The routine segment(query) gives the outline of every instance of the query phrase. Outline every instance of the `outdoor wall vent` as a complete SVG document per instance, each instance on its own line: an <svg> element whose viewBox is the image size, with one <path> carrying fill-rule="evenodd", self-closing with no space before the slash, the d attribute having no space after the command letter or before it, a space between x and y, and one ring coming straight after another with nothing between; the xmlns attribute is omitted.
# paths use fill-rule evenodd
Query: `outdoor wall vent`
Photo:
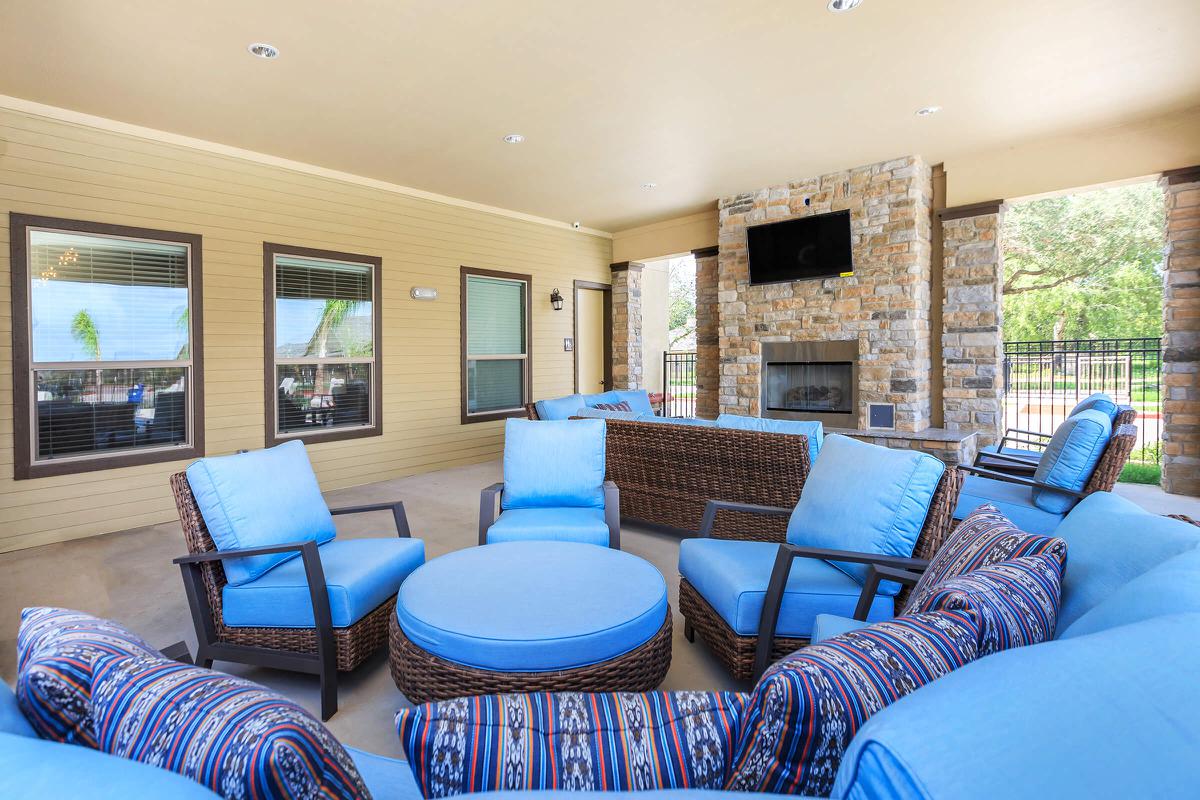
<svg viewBox="0 0 1200 800"><path fill-rule="evenodd" d="M438 299L438 289L429 287L412 287L410 291L410 295L413 299L418 300L432 301Z"/></svg>
<svg viewBox="0 0 1200 800"><path fill-rule="evenodd" d="M868 427L875 429L895 429L895 405L884 403L872 403L868 405Z"/></svg>

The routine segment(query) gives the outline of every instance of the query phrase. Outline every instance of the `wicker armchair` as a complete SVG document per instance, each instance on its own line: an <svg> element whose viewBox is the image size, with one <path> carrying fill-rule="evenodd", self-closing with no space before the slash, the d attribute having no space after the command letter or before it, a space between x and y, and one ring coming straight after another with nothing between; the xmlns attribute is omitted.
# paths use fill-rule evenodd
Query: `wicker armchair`
<svg viewBox="0 0 1200 800"><path fill-rule="evenodd" d="M1036 471L1044 448L1048 445L1053 434L1042 433L1013 428L1008 428L996 446L982 451L977 455L973 466L1017 475L1030 476ZM1117 430L1126 425L1133 425L1137 417L1136 409L1128 405L1118 406L1118 412L1113 422L1113 429ZM1008 443L1019 444L1040 449L1016 452L1006 449Z"/></svg>

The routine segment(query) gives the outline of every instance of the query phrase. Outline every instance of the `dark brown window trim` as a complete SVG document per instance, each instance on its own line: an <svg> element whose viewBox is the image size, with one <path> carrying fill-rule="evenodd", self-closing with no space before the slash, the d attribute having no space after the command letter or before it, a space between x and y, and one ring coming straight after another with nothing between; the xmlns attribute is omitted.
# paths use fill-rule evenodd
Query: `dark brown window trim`
<svg viewBox="0 0 1200 800"><path fill-rule="evenodd" d="M719 246L713 246L697 249L693 249L691 252L694 258L699 259L713 257L719 255Z"/></svg>
<svg viewBox="0 0 1200 800"><path fill-rule="evenodd" d="M305 445L378 436L383 434L382 379L382 257L263 242L264 350L264 400L265 404L264 437L265 447L271 447L291 440L301 440ZM287 255L357 263L369 263L373 265L373 357L371 400L374 424L369 427L359 427L351 429L335 429L280 435L276 433L277 417L276 367L275 360L275 308L274 259L275 255Z"/></svg>
<svg viewBox="0 0 1200 800"><path fill-rule="evenodd" d="M603 322L605 333L603 352L604 366L604 391L610 390L613 386L612 367L612 289L611 284L579 280L575 280L573 286L573 323L572 327L573 347L573 384L575 393L579 393L578 370L578 301L580 290L599 290L605 293L604 301Z"/></svg>
<svg viewBox="0 0 1200 800"><path fill-rule="evenodd" d="M1200 165L1195 165L1187 167L1166 170L1161 174L1167 181L1168 185L1176 185L1184 183L1196 182L1200 182Z"/></svg>
<svg viewBox="0 0 1200 800"><path fill-rule="evenodd" d="M526 368L524 372L524 392L523 405L532 402L533 343L532 300L533 291L531 275L460 266L460 425L526 416L524 408L507 411L468 415L467 370L467 276L479 276L524 281L527 287L525 316L526 330Z"/></svg>
<svg viewBox="0 0 1200 800"><path fill-rule="evenodd" d="M936 212L938 218L943 222L988 214L994 214L999 212L1005 201L999 199L941 209Z"/></svg>
<svg viewBox="0 0 1200 800"><path fill-rule="evenodd" d="M69 219L10 213L10 237L13 363L14 439L14 479L21 480L83 473L199 458L204 455L204 417L202 239L200 235ZM182 243L190 246L189 283L189 318L192 324L191 359L192 442L190 446L33 464L31 448L30 363L27 231L29 227Z"/></svg>

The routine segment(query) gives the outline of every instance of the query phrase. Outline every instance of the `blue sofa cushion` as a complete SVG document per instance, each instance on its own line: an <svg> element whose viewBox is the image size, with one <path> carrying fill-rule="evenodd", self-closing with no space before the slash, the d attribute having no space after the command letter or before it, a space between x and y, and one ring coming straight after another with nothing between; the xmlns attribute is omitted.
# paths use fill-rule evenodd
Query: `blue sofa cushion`
<svg viewBox="0 0 1200 800"><path fill-rule="evenodd" d="M866 443L841 435L831 435L825 439L820 458L813 464L787 528L787 541L795 545L910 557L924 525L932 499L946 466L939 460L922 452L894 450ZM861 584L866 579L867 565L844 562L833 562Z"/></svg>
<svg viewBox="0 0 1200 800"><path fill-rule="evenodd" d="M581 408L585 406L583 395L573 394L563 397L538 401L534 405L539 420L565 420L574 415Z"/></svg>
<svg viewBox="0 0 1200 800"><path fill-rule="evenodd" d="M489 544L519 541L558 541L586 543L608 547L610 542L610 532L605 520L605 510L596 508L529 508L504 510L489 529L487 540Z"/></svg>
<svg viewBox="0 0 1200 800"><path fill-rule="evenodd" d="M996 563L948 579L937 585L910 613L948 610L974 614L979 624L979 640L977 654L983 656L1011 648L1041 643L1053 637L1060 599L1063 563L1052 554L1044 553Z"/></svg>
<svg viewBox="0 0 1200 800"><path fill-rule="evenodd" d="M975 475L966 475L953 516L957 520L963 520L983 506L992 505L1020 530L1029 533L1043 535L1053 535L1064 517L1064 513L1051 513L1040 508L1033 503L1030 487Z"/></svg>
<svg viewBox="0 0 1200 800"><path fill-rule="evenodd" d="M1086 635L1166 615L1181 613L1200 613L1200 549L1192 549L1171 558L1123 585L1061 632L1058 638L1065 639Z"/></svg>
<svg viewBox="0 0 1200 800"><path fill-rule="evenodd" d="M668 612L667 587L661 573L649 562L618 550L566 542L511 542L459 550L432 560L414 572L399 589L396 615L403 634L417 646L446 660L482 669L533 672L567 669L605 661L642 646L660 630Z"/></svg>
<svg viewBox="0 0 1200 800"><path fill-rule="evenodd" d="M173 800L218 800L218 796L192 780L156 767L111 756L91 748L16 735L0 733L0 796L8 800L46 800L50 798L85 798L89 800L129 800L133 798L169 798Z"/></svg>
<svg viewBox="0 0 1200 800"><path fill-rule="evenodd" d="M40 738L93 747L97 746L92 721L91 692L94 662L105 654L159 656L158 652L149 644L117 623L81 612L58 608L38 607L23 609L17 640L18 673L16 690L19 706L26 719Z"/></svg>
<svg viewBox="0 0 1200 800"><path fill-rule="evenodd" d="M845 633L867 627L874 623L870 621L862 621L849 617L823 613L816 616L811 637L810 644L817 644Z"/></svg>
<svg viewBox="0 0 1200 800"><path fill-rule="evenodd" d="M815 463L824 439L823 424L818 421L788 420L774 419L731 414L720 414L716 421L718 427L808 436L810 461Z"/></svg>
<svg viewBox="0 0 1200 800"><path fill-rule="evenodd" d="M1115 420L1119 410L1118 405L1110 396L1101 392L1090 395L1078 403L1067 416L1072 417L1084 411L1091 410L1099 411L1109 417L1110 422Z"/></svg>
<svg viewBox="0 0 1200 800"><path fill-rule="evenodd" d="M321 546L319 552L326 583L333 626L340 628L352 625L395 595L403 579L424 562L424 543L417 539L395 537L337 540ZM223 588L223 618L226 625L237 627L259 627L310 628L315 626L311 600L302 559L295 559L282 564L249 583L236 586L228 584Z"/></svg>
<svg viewBox="0 0 1200 800"><path fill-rule="evenodd" d="M576 412L573 416L577 417L599 419L615 419L629 421L637 421L641 417L641 413L626 411L615 411L596 408L585 407Z"/></svg>
<svg viewBox="0 0 1200 800"><path fill-rule="evenodd" d="M31 737L38 737L20 709L16 696L6 682L0 681L0 734L8 734Z"/></svg>
<svg viewBox="0 0 1200 800"><path fill-rule="evenodd" d="M407 761L401 759L382 756L346 746L345 750L349 754L372 797L378 800L420 800L424 797L417 783L411 767Z"/></svg>
<svg viewBox="0 0 1200 800"><path fill-rule="evenodd" d="M504 484L501 500L501 509L564 507L604 508L603 485L605 474L606 434L604 420L563 420L540 422L511 418L506 420L503 464Z"/></svg>
<svg viewBox="0 0 1200 800"><path fill-rule="evenodd" d="M489 791L578 790L625 791L667 789L721 789L728 771L746 695L735 692L688 692L507 694L435 702L398 712L395 724L422 793L429 798Z"/></svg>
<svg viewBox="0 0 1200 800"><path fill-rule="evenodd" d="M1062 602L1057 625L1058 631L1064 632L1085 613L1106 599L1122 586L1166 560L1200 545L1200 529L1187 523L1147 512L1128 500L1112 493L1096 492L1084 499L1070 512L1056 533L1068 544L1071 565L1064 577Z"/></svg>
<svg viewBox="0 0 1200 800"><path fill-rule="evenodd" d="M1038 464L1034 477L1036 481L1081 492L1090 479L1111 435L1111 418L1104 412L1097 410L1085 410L1065 421L1055 432ZM1077 502L1076 498L1053 490L1033 488L1032 499L1037 508L1053 513L1065 513Z"/></svg>
<svg viewBox="0 0 1200 800"><path fill-rule="evenodd" d="M1200 782L1200 759L1195 758L1200 735L1200 694L1196 690L1195 665L1200 646L1200 614L1185 614L1155 619L1086 636L1006 651L978 660L905 697L872 718L854 737L842 760L832 796L860 800L933 800L937 799L1008 800L1012 798L1164 798L1188 796ZM1078 566L1073 546L1067 576Z"/></svg>
<svg viewBox="0 0 1200 800"><path fill-rule="evenodd" d="M848 633L798 651L771 666L756 686L747 705L727 789L827 796L831 790L843 750L868 718L893 702L975 659L979 624L971 613L941 611L902 617Z"/></svg>
<svg viewBox="0 0 1200 800"><path fill-rule="evenodd" d="M1018 529L992 504L984 504L975 510L954 530L937 551L909 598L905 611L916 609L938 585L948 579L993 564L1021 557L1046 553L1053 554L1064 568L1068 554L1066 542L1059 538L1026 533Z"/></svg>
<svg viewBox="0 0 1200 800"><path fill-rule="evenodd" d="M638 390L616 390L610 393L605 393L615 395L618 402L623 402L628 403L632 412L640 414L645 413L654 414L654 409L650 402L648 392L640 389Z"/></svg>
<svg viewBox="0 0 1200 800"><path fill-rule="evenodd" d="M680 425L694 427L716 427L716 422L712 420L688 417L662 417L652 414L640 414L637 421L643 422Z"/></svg>
<svg viewBox="0 0 1200 800"><path fill-rule="evenodd" d="M692 538L680 542L679 572L739 636L750 636L758 633L762 608L778 548L774 543ZM781 607L776 634L787 638L808 638L812 635L815 617L822 613L852 616L863 588L854 579L827 562L814 559L801 558L793 560ZM894 591L877 595L869 610L868 619L873 620L889 619L893 616L895 584L891 584Z"/></svg>
<svg viewBox="0 0 1200 800"><path fill-rule="evenodd" d="M303 444L299 441L290 441L272 448L227 456L200 459L187 468L187 479L210 534L219 551L308 541L327 542L336 536L333 519L323 498ZM280 563L299 556L298 552L291 552L222 561L228 582L235 585L249 582Z"/></svg>

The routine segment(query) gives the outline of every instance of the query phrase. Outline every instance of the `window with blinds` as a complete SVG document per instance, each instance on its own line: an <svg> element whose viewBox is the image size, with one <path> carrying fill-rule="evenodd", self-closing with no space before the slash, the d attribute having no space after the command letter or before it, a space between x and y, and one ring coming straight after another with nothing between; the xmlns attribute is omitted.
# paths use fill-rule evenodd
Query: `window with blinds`
<svg viewBox="0 0 1200 800"><path fill-rule="evenodd" d="M529 373L528 350L529 335L528 302L529 279L525 276L489 272L485 274L468 271L464 273L464 386L465 418L492 419L520 411L528 400Z"/></svg>
<svg viewBox="0 0 1200 800"><path fill-rule="evenodd" d="M351 431L370 432L377 428L375 396L378 390L375 291L380 260L365 256L361 262L340 254L300 255L274 245L269 269L274 271L273 379L275 386L273 436L281 438Z"/></svg>

